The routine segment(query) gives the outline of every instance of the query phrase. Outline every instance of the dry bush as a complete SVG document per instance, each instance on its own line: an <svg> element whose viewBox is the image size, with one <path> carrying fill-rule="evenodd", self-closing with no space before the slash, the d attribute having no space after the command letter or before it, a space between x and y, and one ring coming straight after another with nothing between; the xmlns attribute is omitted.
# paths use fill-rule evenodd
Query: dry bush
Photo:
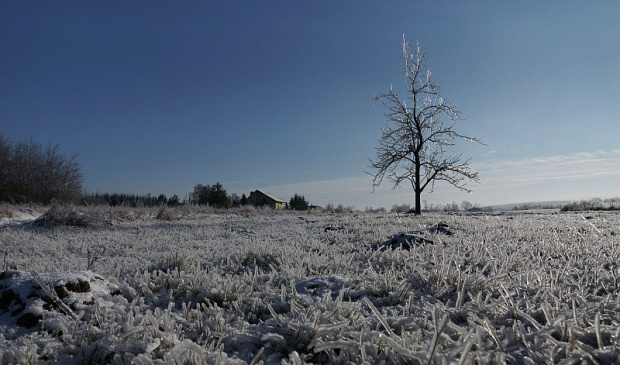
<svg viewBox="0 0 620 365"><path fill-rule="evenodd" d="M340 214L349 213L353 212L353 207L348 206L346 207L341 204L337 205L339 206L334 207L334 205L330 203L328 203L325 208L325 211L329 213L335 213Z"/></svg>
<svg viewBox="0 0 620 365"><path fill-rule="evenodd" d="M206 205L198 205L188 204L180 207L183 216L190 216L200 214L212 214L216 212L216 209L210 206Z"/></svg>
<svg viewBox="0 0 620 365"><path fill-rule="evenodd" d="M231 211L237 214L248 216L248 215L252 215L257 213L259 209L252 205L242 205L242 206L231 208Z"/></svg>
<svg viewBox="0 0 620 365"><path fill-rule="evenodd" d="M6 204L1 204L0 207L0 219L3 218L14 218L15 216L15 212L11 206Z"/></svg>
<svg viewBox="0 0 620 365"><path fill-rule="evenodd" d="M161 205L157 210L155 217L155 219L159 220L170 221L174 221L182 219L187 217L187 212L180 207L172 207L164 205Z"/></svg>
<svg viewBox="0 0 620 365"><path fill-rule="evenodd" d="M80 166L76 160L77 155L65 156L61 154L59 145L52 145L44 147L32 139L16 142L10 140L0 134L0 165L3 171L0 175L0 200L8 202L31 202L47 204L53 201L60 201L67 202L74 201L81 196L82 189L82 175Z"/></svg>
<svg viewBox="0 0 620 365"><path fill-rule="evenodd" d="M45 228L49 227L64 226L89 227L94 226L101 226L112 225L108 215L100 209L93 207L78 207L71 204L64 205L58 204L53 204L48 211L31 223L32 226Z"/></svg>
<svg viewBox="0 0 620 365"><path fill-rule="evenodd" d="M143 220L152 215L152 208L146 207L114 206L116 207L110 207L109 210L110 220L118 222L131 222L136 221Z"/></svg>
<svg viewBox="0 0 620 365"><path fill-rule="evenodd" d="M209 215L213 214L232 215L242 215L246 216L259 215L269 215L287 213L283 210L277 210L267 206L262 206L258 207L250 205L245 205L237 207L227 208L218 208L207 205L185 205L177 207L179 214L183 217L189 217L199 215Z"/></svg>

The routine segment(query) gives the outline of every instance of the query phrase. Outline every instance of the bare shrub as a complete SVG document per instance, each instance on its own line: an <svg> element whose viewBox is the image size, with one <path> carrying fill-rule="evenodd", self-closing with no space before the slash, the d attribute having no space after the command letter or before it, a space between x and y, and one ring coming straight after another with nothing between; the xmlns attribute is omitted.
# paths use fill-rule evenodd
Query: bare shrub
<svg viewBox="0 0 620 365"><path fill-rule="evenodd" d="M30 226L46 228L48 227L65 226L87 227L96 226L103 226L111 224L108 214L103 214L102 210L95 207L77 207L71 204L64 205L58 204L53 204L49 210L31 223Z"/></svg>
<svg viewBox="0 0 620 365"><path fill-rule="evenodd" d="M138 218L137 217L133 210L123 206L118 206L120 207L113 207L110 211L110 218L115 221L124 222L134 221Z"/></svg>
<svg viewBox="0 0 620 365"><path fill-rule="evenodd" d="M122 205L124 206L116 206L108 208L109 210L109 216L112 221L123 222L130 222L142 220L146 219L148 217L154 217L153 208L149 207L136 207L128 206Z"/></svg>
<svg viewBox="0 0 620 365"><path fill-rule="evenodd" d="M51 145L45 148L33 140L19 142L15 143L0 135L0 200L11 202L31 202L47 204L53 201L71 202L79 198L82 193L82 176L80 167L76 160L77 155L63 156L58 145Z"/></svg>
<svg viewBox="0 0 620 365"><path fill-rule="evenodd" d="M15 212L11 206L6 204L1 204L0 207L0 218L14 218L15 216Z"/></svg>
<svg viewBox="0 0 620 365"><path fill-rule="evenodd" d="M346 207L341 204L340 204L336 207L335 212L336 213L342 214L347 213L352 213L353 211L353 207L349 206L346 206Z"/></svg>
<svg viewBox="0 0 620 365"><path fill-rule="evenodd" d="M181 207L185 215L207 214L211 214L215 213L216 209L208 205L200 205L188 204Z"/></svg>
<svg viewBox="0 0 620 365"><path fill-rule="evenodd" d="M232 208L232 211L238 214L243 215L252 215L256 213L257 212L257 208L255 206L251 205L241 205L241 206L234 208Z"/></svg>
<svg viewBox="0 0 620 365"><path fill-rule="evenodd" d="M335 207L332 203L328 203L325 208L325 211L329 213L335 213L339 214L350 213L353 211L353 207L347 206L346 207L341 204Z"/></svg>
<svg viewBox="0 0 620 365"><path fill-rule="evenodd" d="M155 217L158 220L172 221L176 219L176 215L174 211L170 208L164 205L161 205L158 209L157 213Z"/></svg>
<svg viewBox="0 0 620 365"><path fill-rule="evenodd" d="M397 213L406 213L410 211L411 209L409 205L408 204L404 204L400 205L394 204L391 209L390 212Z"/></svg>

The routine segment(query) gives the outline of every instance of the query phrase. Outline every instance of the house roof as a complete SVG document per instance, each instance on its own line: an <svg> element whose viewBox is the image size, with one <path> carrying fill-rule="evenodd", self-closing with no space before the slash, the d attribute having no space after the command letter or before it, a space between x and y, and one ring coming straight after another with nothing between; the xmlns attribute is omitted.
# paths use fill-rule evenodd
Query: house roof
<svg viewBox="0 0 620 365"><path fill-rule="evenodd" d="M268 192L266 192L258 189L255 191L257 191L273 200L277 202L284 203L285 201Z"/></svg>

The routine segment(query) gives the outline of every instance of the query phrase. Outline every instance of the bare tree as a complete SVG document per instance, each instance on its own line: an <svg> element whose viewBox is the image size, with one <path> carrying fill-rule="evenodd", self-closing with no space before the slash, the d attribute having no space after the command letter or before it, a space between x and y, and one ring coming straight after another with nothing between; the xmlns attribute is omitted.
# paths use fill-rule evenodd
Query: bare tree
<svg viewBox="0 0 620 365"><path fill-rule="evenodd" d="M419 45L412 51L403 35L402 59L404 66L404 73L407 83L407 99L401 99L393 89L374 97L374 102L381 101L387 110L385 114L388 121L395 123L395 127L383 126L382 136L376 149L377 157L375 161L370 160L374 172L369 174L373 176L373 190L381 184L385 177L393 183L393 188L397 187L404 181L410 182L415 194L415 202L414 213L421 214L420 195L429 185L432 191L435 181L444 181L461 190L470 191L466 187L465 178L478 182L478 173L470 170L470 159L463 159L462 154L451 151L457 139L462 139L483 144L480 140L462 135L453 129L457 121L461 120L460 112L441 96L441 89L433 80L425 64L426 55L420 51ZM444 123L443 118L449 121Z"/></svg>
<svg viewBox="0 0 620 365"><path fill-rule="evenodd" d="M57 144L44 148L32 139L15 143L0 135L0 200L11 202L34 202L48 204L53 200L64 201L70 201L77 200L82 194L82 175L80 167L76 160L77 155L63 156Z"/></svg>
<svg viewBox="0 0 620 365"><path fill-rule="evenodd" d="M474 206L472 203L466 200L464 200L461 204L462 209L465 211L467 211L471 210Z"/></svg>

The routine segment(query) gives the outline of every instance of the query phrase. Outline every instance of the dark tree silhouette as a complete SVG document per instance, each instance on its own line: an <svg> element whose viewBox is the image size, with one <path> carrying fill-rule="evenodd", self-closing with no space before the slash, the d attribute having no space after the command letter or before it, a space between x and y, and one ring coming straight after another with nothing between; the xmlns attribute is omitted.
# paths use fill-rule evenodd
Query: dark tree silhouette
<svg viewBox="0 0 620 365"><path fill-rule="evenodd" d="M194 187L194 191L193 196L194 201L202 205L207 205L218 208L230 208L231 201L222 185L219 182L212 186L199 184Z"/></svg>
<svg viewBox="0 0 620 365"><path fill-rule="evenodd" d="M309 208L309 204L305 199L305 197L298 194L296 194L290 199L289 204L289 208L293 210L308 210Z"/></svg>
<svg viewBox="0 0 620 365"><path fill-rule="evenodd" d="M82 175L80 167L76 160L77 155L65 156L61 154L59 145L51 145L45 148L33 140L23 141L15 143L0 135L0 199L9 202L33 202L47 204L53 201L69 202L79 199L82 194Z"/></svg>
<svg viewBox="0 0 620 365"><path fill-rule="evenodd" d="M470 170L469 159L464 160L461 153L450 152L457 139L464 139L482 144L480 140L462 135L453 129L457 121L461 120L460 113L445 99L441 96L441 88L431 79L431 72L426 70L425 60L427 56L420 51L419 45L412 51L403 35L402 58L407 86L407 99L400 98L392 88L387 92L374 97L375 102L381 101L387 110L385 114L388 121L395 123L393 127L387 126L383 127L379 145L376 149L376 161L370 160L372 172L368 173L373 176L373 190L381 184L385 177L393 183L393 188L397 187L404 181L409 181L414 191L415 199L414 213L421 214L421 194L429 185L432 191L435 181L445 181L461 190L468 191L464 180L468 179L479 182L478 173ZM450 122L443 124L446 117Z"/></svg>

